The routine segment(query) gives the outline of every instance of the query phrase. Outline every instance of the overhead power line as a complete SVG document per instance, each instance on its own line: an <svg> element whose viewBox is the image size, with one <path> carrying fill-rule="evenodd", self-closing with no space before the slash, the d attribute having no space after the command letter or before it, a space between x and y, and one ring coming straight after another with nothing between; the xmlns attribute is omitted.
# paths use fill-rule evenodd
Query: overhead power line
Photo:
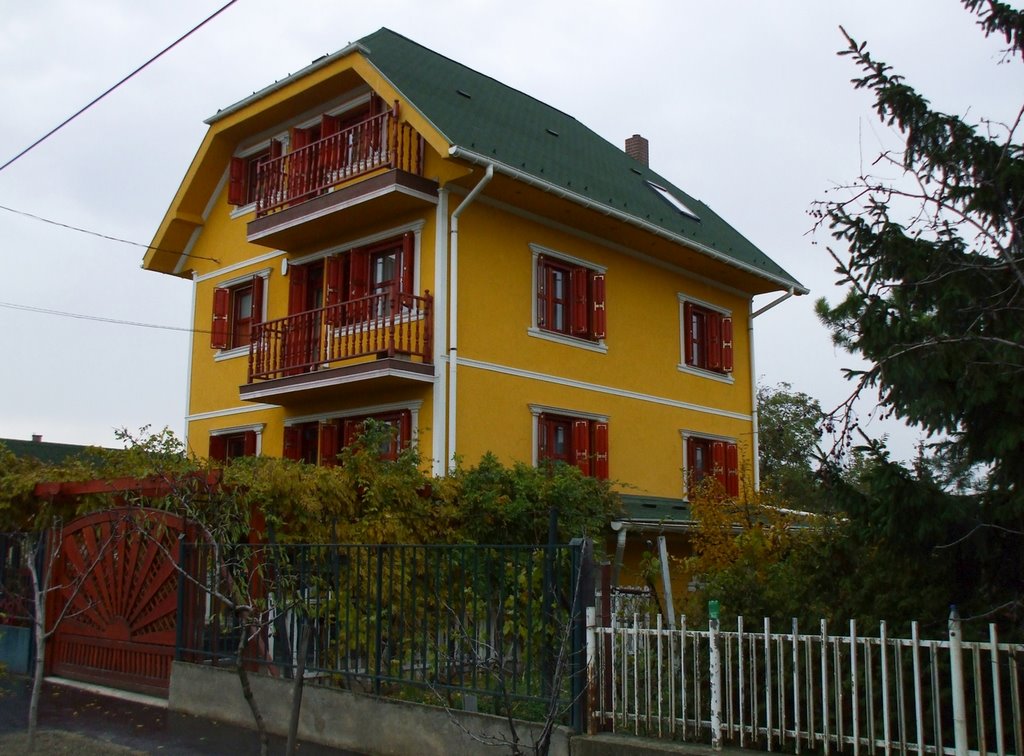
<svg viewBox="0 0 1024 756"><path fill-rule="evenodd" d="M0 171L2 171L68 124L136 75L223 12L239 0L230 0L226 4L133 71L34 142L0 166Z"/></svg>
<svg viewBox="0 0 1024 756"><path fill-rule="evenodd" d="M147 250L162 251L193 258L207 260L219 264L220 260L216 258L190 254L185 252L158 247L113 236L64 223L27 212L0 205L0 209L18 215L26 217L42 222L104 239L137 247Z"/></svg>
<svg viewBox="0 0 1024 756"><path fill-rule="evenodd" d="M201 329L194 329L182 327L147 323L69 312L5 302L0 302L0 307L44 314L123 325L173 331L197 333L209 333L212 331Z"/></svg>

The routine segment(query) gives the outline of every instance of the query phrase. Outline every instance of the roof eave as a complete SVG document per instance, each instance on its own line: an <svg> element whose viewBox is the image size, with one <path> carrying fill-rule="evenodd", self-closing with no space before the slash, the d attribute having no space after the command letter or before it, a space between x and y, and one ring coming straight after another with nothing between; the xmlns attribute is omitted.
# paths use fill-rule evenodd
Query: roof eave
<svg viewBox="0 0 1024 756"><path fill-rule="evenodd" d="M518 180L587 208L595 210L678 244L692 248L722 263L778 285L781 289L802 295L808 294L809 290L794 280L774 275L746 264L692 239L671 232L647 221L591 199L553 183L486 156L453 144L449 149L449 153L452 157L461 158L482 166L494 165L495 169L513 179Z"/></svg>
<svg viewBox="0 0 1024 756"><path fill-rule="evenodd" d="M368 48L358 43L351 43L345 47L331 54L322 56L304 68L277 81L241 100L220 110L214 115L204 121L206 125L211 125L235 113L300 79L316 71L353 52L368 53Z"/></svg>

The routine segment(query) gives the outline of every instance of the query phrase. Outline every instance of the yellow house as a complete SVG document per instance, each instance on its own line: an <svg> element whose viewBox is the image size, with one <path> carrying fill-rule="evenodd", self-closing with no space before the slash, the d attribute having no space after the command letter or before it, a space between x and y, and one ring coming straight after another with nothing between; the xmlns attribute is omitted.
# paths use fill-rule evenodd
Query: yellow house
<svg viewBox="0 0 1024 756"><path fill-rule="evenodd" d="M768 292L806 293L806 289L715 213L648 167L646 139L634 135L621 151L568 115L384 28L218 112L155 236L144 267L193 281L187 444L193 452L221 459L246 454L282 455L328 465L368 416L385 420L397 428L395 447L414 443L437 474L460 458L472 464L490 450L504 462L563 460L592 475L614 479L626 497L631 528L684 517L687 483L714 474L731 491L757 479L751 297Z"/></svg>

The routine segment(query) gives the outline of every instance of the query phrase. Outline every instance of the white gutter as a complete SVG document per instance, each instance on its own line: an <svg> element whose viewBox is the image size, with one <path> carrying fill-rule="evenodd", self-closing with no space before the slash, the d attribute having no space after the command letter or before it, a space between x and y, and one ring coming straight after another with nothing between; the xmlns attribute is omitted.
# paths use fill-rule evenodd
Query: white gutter
<svg viewBox="0 0 1024 756"><path fill-rule="evenodd" d="M807 294L809 290L801 286L795 286L792 280L779 277L737 260L715 249L678 234L673 233L637 217L595 201L575 192L570 191L511 166L495 161L484 156L453 144L449 149L449 155L467 160L476 164L497 167L501 173L552 194L637 227L678 244L692 248L725 264L776 284L794 293Z"/></svg>
<svg viewBox="0 0 1024 756"><path fill-rule="evenodd" d="M459 216L472 202L493 177L494 165L488 164L484 176L463 200L452 214L450 226L448 312L449 321L448 354L448 450L447 456L449 471L454 470L456 458L456 387L458 318L458 236Z"/></svg>
<svg viewBox="0 0 1024 756"><path fill-rule="evenodd" d="M445 431L447 414L446 405L447 390L445 365L447 352L448 321L447 317L448 285L447 249L448 233L448 189L440 187L438 191L438 201L435 211L436 222L434 246L434 333L433 358L436 379L433 386L433 406L431 463L433 476L444 476L446 469L446 436Z"/></svg>
<svg viewBox="0 0 1024 756"><path fill-rule="evenodd" d="M757 403L757 379L755 369L754 338L754 319L758 316L787 300L794 295L794 290L791 286L789 291L758 310L753 312L753 299L750 299L748 321L748 338L751 379L752 403L752 436L751 451L753 459L754 480L753 485L755 491L759 491L760 480L759 447L759 415Z"/></svg>

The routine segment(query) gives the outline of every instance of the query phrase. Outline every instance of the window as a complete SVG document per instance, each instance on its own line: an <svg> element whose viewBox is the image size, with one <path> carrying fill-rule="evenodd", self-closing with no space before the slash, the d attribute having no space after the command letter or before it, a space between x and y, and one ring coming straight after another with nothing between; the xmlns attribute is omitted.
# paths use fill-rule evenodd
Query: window
<svg viewBox="0 0 1024 756"><path fill-rule="evenodd" d="M211 460L225 462L231 459L247 456L256 456L258 452L258 432L254 429L229 431L217 431L211 434L209 441L209 450L208 455Z"/></svg>
<svg viewBox="0 0 1024 756"><path fill-rule="evenodd" d="M600 271L559 258L542 254L537 256L536 289L536 324L539 329L598 342L606 337L605 296L605 274Z"/></svg>
<svg viewBox="0 0 1024 756"><path fill-rule="evenodd" d="M391 426L395 432L380 448L381 459L395 460L402 451L411 445L411 413L408 409L393 412L368 414L356 416L300 423L285 427L284 457L291 459L324 466L336 465L338 452L343 448L349 446L357 440L367 420L371 419Z"/></svg>
<svg viewBox="0 0 1024 756"><path fill-rule="evenodd" d="M732 318L725 312L689 301L683 301L682 307L683 313L682 317L684 364L690 367L724 374L731 373L733 369L733 328Z"/></svg>
<svg viewBox="0 0 1024 756"><path fill-rule="evenodd" d="M585 474L604 480L608 478L608 425L606 421L546 413L540 413L537 418L537 463L560 461L577 467Z"/></svg>
<svg viewBox="0 0 1024 756"><path fill-rule="evenodd" d="M729 496L739 496L738 452L736 443L722 439L716 439L693 436L684 436L684 474L687 490L707 477L713 476Z"/></svg>
<svg viewBox="0 0 1024 756"><path fill-rule="evenodd" d="M282 154L282 143L278 140L271 140L268 147L249 155L242 157L232 157L229 170L228 203L237 206L250 204L256 201L258 192L260 167L274 159L280 158Z"/></svg>
<svg viewBox="0 0 1024 756"><path fill-rule="evenodd" d="M218 349L231 349L249 346L253 326L262 321L264 280L262 276L257 274L250 279L232 286L219 287L214 290L213 315L211 329L211 347Z"/></svg>

